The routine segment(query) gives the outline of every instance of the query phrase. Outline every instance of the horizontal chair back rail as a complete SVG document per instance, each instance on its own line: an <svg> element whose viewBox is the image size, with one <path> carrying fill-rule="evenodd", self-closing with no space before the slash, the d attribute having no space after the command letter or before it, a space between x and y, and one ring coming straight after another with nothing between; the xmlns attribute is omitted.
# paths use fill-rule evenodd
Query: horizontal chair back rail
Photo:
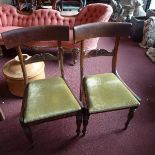
<svg viewBox="0 0 155 155"><path fill-rule="evenodd" d="M78 26L74 27L74 38L75 42L76 42L87 39L91 38L102 37L115 37L113 36L117 37L118 36L123 37L127 37L129 35L130 29L132 24L130 23L123 23L119 24L121 23L107 22L109 23L93 23L93 24L91 23ZM76 30L76 34L75 32Z"/></svg>
<svg viewBox="0 0 155 155"><path fill-rule="evenodd" d="M2 37L4 41L6 48L11 48L15 47L20 44L21 45L27 42L38 41L43 40L41 41L55 40L68 41L69 39L69 34L68 36L69 31L69 27L67 26L62 26L56 25L58 26L54 26L50 25L52 26L40 26L30 27L19 29L9 31L2 33ZM62 35L57 35L57 34L61 34Z"/></svg>

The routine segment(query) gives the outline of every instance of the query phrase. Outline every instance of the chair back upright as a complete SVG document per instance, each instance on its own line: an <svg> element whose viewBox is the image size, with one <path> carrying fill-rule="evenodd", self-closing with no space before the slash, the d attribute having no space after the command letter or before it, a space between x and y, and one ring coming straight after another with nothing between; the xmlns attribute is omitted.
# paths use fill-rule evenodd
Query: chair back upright
<svg viewBox="0 0 155 155"><path fill-rule="evenodd" d="M55 25L57 26L48 25L50 26L36 26L23 28L9 31L2 33L2 37L5 45L7 49L14 48L16 48L17 54L19 58L23 74L24 82L25 86L28 82L28 79L25 65L31 63L40 61L51 60L56 60L59 62L61 73L61 75L64 79L63 62L63 49L61 45L61 41L68 41L69 39L69 27L67 26L61 26ZM58 51L58 55L56 56L53 55L48 53L40 53L33 56L30 59L26 60L24 58L22 54L21 46L24 44L35 41L49 41L51 40L56 40L57 42Z"/></svg>

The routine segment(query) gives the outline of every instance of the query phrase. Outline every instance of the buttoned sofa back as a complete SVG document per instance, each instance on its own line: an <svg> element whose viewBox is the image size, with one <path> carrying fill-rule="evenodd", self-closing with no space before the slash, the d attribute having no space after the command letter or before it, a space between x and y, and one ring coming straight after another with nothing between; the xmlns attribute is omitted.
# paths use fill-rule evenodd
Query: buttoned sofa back
<svg viewBox="0 0 155 155"><path fill-rule="evenodd" d="M35 10L32 14L28 15L19 14L16 9L16 8L10 5L9 5L4 4L0 5L0 26L4 27L7 26L13 26L26 27L30 26L45 25L66 25L72 27L74 26L75 18L64 17L60 15L60 12L56 10L50 9L45 9Z"/></svg>
<svg viewBox="0 0 155 155"><path fill-rule="evenodd" d="M109 16L110 17L112 12L112 8L108 5L104 4L91 4L82 9L78 15L74 17L65 17L61 16L59 11L52 9L45 9L35 10L31 15L27 15L19 14L16 9L16 8L10 5L5 4L1 4L0 7L0 26L4 27L5 26L14 26L25 27L29 26L46 25L66 25L71 27L71 28L75 25L79 25L88 23L105 21L109 20Z"/></svg>
<svg viewBox="0 0 155 155"><path fill-rule="evenodd" d="M61 16L60 12L56 10L52 9L41 9L33 11L33 13L29 15L25 15L18 13L17 9L13 6L6 4L0 4L0 34L6 31L24 27L34 26L43 25L64 25L69 26L71 30L72 30L74 26L88 23L97 22L107 22L109 19L113 11L111 6L106 4L98 3L94 3L96 4L90 4L85 7L75 16L65 17L67 16ZM63 46L71 48L78 47L73 43L72 31L70 37L70 42L64 42ZM98 40L97 39L92 42L87 42L89 43L85 45L87 46L88 44L89 48L95 48L95 46ZM0 45L4 45L1 35L0 36Z"/></svg>

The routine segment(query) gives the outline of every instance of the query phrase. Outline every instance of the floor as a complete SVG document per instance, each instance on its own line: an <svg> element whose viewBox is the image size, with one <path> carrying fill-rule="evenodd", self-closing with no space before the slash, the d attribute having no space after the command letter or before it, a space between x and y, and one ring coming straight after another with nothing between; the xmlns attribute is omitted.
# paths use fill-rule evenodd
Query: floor
<svg viewBox="0 0 155 155"><path fill-rule="evenodd" d="M134 118L131 122L127 130L123 132L119 129L123 128L127 117L128 110L123 110L115 112L102 113L97 115L91 115L86 136L84 137L75 138L75 117L46 123L32 127L32 131L35 144L34 148L30 148L29 144L26 139L19 122L19 117L21 105L21 99L14 96L9 92L1 69L0 80L0 106L4 112L7 120L0 122L0 155L67 155L143 155L155 155L155 96L155 81L154 83L155 75L155 64L151 62L145 54L146 50L139 47L138 44L129 39L122 38L118 56L118 70L122 78L135 93L142 98L140 107L136 111ZM79 60L75 66L70 66L71 56L66 54L64 64L66 78L71 88L77 97L79 97ZM110 65L111 63L110 58L103 59L101 57L90 59L85 63L85 74L92 74L111 71ZM46 76L48 77L52 73L56 75L58 74L55 63L47 62L46 65ZM100 48L104 46L110 49L113 42L112 38L106 39L99 39L98 47ZM9 58L0 58L0 67L2 68L5 62L9 60Z"/></svg>

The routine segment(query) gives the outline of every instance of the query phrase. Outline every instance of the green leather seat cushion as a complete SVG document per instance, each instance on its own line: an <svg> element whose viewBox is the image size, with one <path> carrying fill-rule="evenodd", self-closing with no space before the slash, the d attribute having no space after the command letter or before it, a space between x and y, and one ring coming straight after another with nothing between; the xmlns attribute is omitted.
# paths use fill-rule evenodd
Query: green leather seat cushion
<svg viewBox="0 0 155 155"><path fill-rule="evenodd" d="M89 105L89 112L92 113L105 111L109 111L114 110L127 108L137 106L140 104L139 102L132 94L123 83L119 80L115 74L111 73L107 73L103 74L100 74L88 76L84 78L84 82L86 90L87 97Z"/></svg>
<svg viewBox="0 0 155 155"><path fill-rule="evenodd" d="M27 123L42 119L51 118L57 116L74 112L79 111L81 108L78 102L73 95L63 79L60 77L55 77L48 79L38 80L30 82L27 91L27 95L26 100L27 100L25 112L24 117L24 123Z"/></svg>

